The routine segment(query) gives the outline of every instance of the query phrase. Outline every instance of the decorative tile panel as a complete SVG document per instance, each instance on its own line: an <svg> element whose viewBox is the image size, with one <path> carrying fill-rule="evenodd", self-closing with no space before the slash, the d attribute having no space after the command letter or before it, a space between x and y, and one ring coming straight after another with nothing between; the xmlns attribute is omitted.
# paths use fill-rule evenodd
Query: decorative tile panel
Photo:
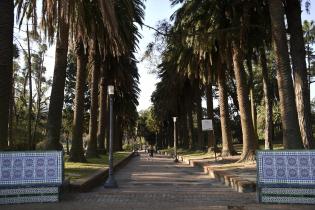
<svg viewBox="0 0 315 210"><path fill-rule="evenodd" d="M301 151L258 151L257 154L258 184L287 184L310 185L315 185L315 150L303 150Z"/></svg>
<svg viewBox="0 0 315 210"><path fill-rule="evenodd" d="M0 152L0 187L3 187L15 185L19 186L22 185L34 185L38 184L43 185L43 184L52 185L62 185L62 151L46 151L44 152Z"/></svg>

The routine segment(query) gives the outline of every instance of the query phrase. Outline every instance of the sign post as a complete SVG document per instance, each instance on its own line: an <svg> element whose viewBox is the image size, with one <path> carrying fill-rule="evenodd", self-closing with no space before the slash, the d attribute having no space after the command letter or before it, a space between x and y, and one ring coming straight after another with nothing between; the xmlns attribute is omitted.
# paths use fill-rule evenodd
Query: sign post
<svg viewBox="0 0 315 210"><path fill-rule="evenodd" d="M210 133L213 132L213 124L212 119L203 119L202 122L202 130L205 131L210 131ZM215 155L215 162L216 160L216 156L217 148L216 141L214 142L214 146L213 150Z"/></svg>

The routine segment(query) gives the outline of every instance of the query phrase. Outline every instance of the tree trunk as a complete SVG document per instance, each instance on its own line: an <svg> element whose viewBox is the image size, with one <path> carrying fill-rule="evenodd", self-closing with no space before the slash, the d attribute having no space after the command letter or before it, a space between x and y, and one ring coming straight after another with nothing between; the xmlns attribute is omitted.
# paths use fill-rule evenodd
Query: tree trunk
<svg viewBox="0 0 315 210"><path fill-rule="evenodd" d="M94 157L98 156L97 153L97 123L98 101L98 95L99 73L100 66L99 61L99 54L98 45L97 41L93 40L92 43L90 57L92 66L91 91L91 102L90 111L89 132L89 140L88 144L87 153L86 152L87 157Z"/></svg>
<svg viewBox="0 0 315 210"><path fill-rule="evenodd" d="M13 128L14 111L15 103L15 99L14 101L15 95L15 89L14 85L15 81L15 77L13 75L12 78L12 90L10 99L9 118L9 136L8 145L11 149L14 145ZM14 73L13 71L12 73Z"/></svg>
<svg viewBox="0 0 315 210"><path fill-rule="evenodd" d="M262 69L263 83L264 100L265 104L265 130L264 134L265 142L265 149L268 150L272 150L273 148L273 120L272 101L271 94L270 90L271 90L269 79L267 63L265 51L264 47L259 48L260 54L260 60Z"/></svg>
<svg viewBox="0 0 315 210"><path fill-rule="evenodd" d="M182 147L187 149L189 144L188 129L187 120L187 116L186 118L187 114L185 113L181 116L185 116L182 118L180 118L180 120L182 127L181 131L183 139L182 137L182 145L181 145Z"/></svg>
<svg viewBox="0 0 315 210"><path fill-rule="evenodd" d="M296 108L294 92L292 80L289 56L286 35L286 31L284 21L284 11L283 6L281 0L269 0L269 8L271 20L273 44L274 50L276 55L277 69L277 80L279 92L280 102L280 109L282 122L283 136L283 143L285 149L298 149L303 147L300 134Z"/></svg>
<svg viewBox="0 0 315 210"><path fill-rule="evenodd" d="M11 96L12 84L13 59L13 38L14 16L14 0L7 0L5 1L0 1L0 12L1 16L0 21L0 102L0 150L5 149L8 145L8 122L9 104Z"/></svg>
<svg viewBox="0 0 315 210"><path fill-rule="evenodd" d="M189 141L188 148L191 150L193 148L194 142L193 127L193 122L192 109L189 109L187 114L187 118L188 132L188 137Z"/></svg>
<svg viewBox="0 0 315 210"><path fill-rule="evenodd" d="M202 100L201 91L198 84L197 87L197 100L197 108L196 106L197 112L197 134L198 136L197 149L203 149L204 147L204 137L202 129L202 122L201 122L203 117L202 112ZM199 84L199 82L197 83Z"/></svg>
<svg viewBox="0 0 315 210"><path fill-rule="evenodd" d="M235 44L235 40L232 44L233 63L233 67L236 81L237 89L237 94L240 111L241 124L243 137L243 149L240 161L251 161L255 159L255 153L257 145L257 142L255 141L255 137L253 125L250 111L250 103L248 98L249 94L248 93L248 89L246 79L246 75L242 61L244 60L239 44Z"/></svg>
<svg viewBox="0 0 315 210"><path fill-rule="evenodd" d="M114 109L114 124L113 122L114 129L113 127L114 133L114 138L113 151L121 151L122 149L122 127L120 118L118 117L116 113L117 113L117 109L116 112Z"/></svg>
<svg viewBox="0 0 315 210"><path fill-rule="evenodd" d="M287 13L288 27L290 35L290 46L292 62L294 77L294 85L296 101L297 112L298 116L298 121L300 129L303 145L305 149L309 149L314 148L313 138L312 134L310 101L308 99L308 86L307 71L305 57L305 45L303 35L303 31L301 21L301 5L300 0L286 0L287 8Z"/></svg>
<svg viewBox="0 0 315 210"><path fill-rule="evenodd" d="M64 97L64 90L66 78L67 58L68 47L69 29L69 25L67 16L68 12L68 1L62 0L59 8L58 9L58 27L56 47L55 56L55 62L52 87L50 98L47 126L47 140L41 143L44 150L62 150L62 145L60 142L60 133L62 121L62 112Z"/></svg>
<svg viewBox="0 0 315 210"><path fill-rule="evenodd" d="M105 151L105 130L107 129L106 126L106 120L107 98L107 92L104 74L103 72L100 74L102 74L100 82L100 93L99 112L98 131L97 137L98 145L98 149L101 151ZM102 71L104 71L104 67L101 68L103 69Z"/></svg>
<svg viewBox="0 0 315 210"><path fill-rule="evenodd" d="M207 86L206 87L207 111L207 115L208 119L211 119L214 124L213 113L213 104L212 89L212 85L211 78L208 78ZM213 127L213 130L208 132L209 133L208 142L208 149L214 148L215 144L215 132Z"/></svg>
<svg viewBox="0 0 315 210"><path fill-rule="evenodd" d="M252 65L251 56L249 56L246 61L247 69L248 67L249 76L248 80L249 86L250 104L251 108L251 112L253 127L254 128L255 140L256 141L258 140L257 125L257 114L255 102L254 97L254 86L253 79L254 81L253 74Z"/></svg>
<svg viewBox="0 0 315 210"><path fill-rule="evenodd" d="M222 139L222 155L223 157L237 154L233 147L232 142L232 136L231 132L229 114L228 103L228 99L226 83L225 74L225 69L222 69L222 65L220 63L217 67L218 74L218 78L219 98L220 118L221 127Z"/></svg>
<svg viewBox="0 0 315 210"><path fill-rule="evenodd" d="M26 26L27 44L27 49L28 53L27 57L28 69L28 73L29 91L29 95L28 114L28 149L31 150L33 149L32 134L32 106L33 102L32 95L32 67L31 62L30 43L30 37L29 32L28 21Z"/></svg>
<svg viewBox="0 0 315 210"><path fill-rule="evenodd" d="M84 108L84 91L86 75L86 56L84 52L84 47L83 42L81 37L78 37L76 45L77 64L76 85L75 100L74 104L75 106L73 123L72 140L72 145L70 153L70 157L69 160L75 162L86 162L85 155L84 157L83 140L82 136L83 134Z"/></svg>
<svg viewBox="0 0 315 210"><path fill-rule="evenodd" d="M40 69L37 75L37 94L36 111L36 115L33 134L32 140L36 145L36 135L37 129L40 119L41 109L42 91L42 79L41 81L43 69L44 55L42 55L41 54Z"/></svg>

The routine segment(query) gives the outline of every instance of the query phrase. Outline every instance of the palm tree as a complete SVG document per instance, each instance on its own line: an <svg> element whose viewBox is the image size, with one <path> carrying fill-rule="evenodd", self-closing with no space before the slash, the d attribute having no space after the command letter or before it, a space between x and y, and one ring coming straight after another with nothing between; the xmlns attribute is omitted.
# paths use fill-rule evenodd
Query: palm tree
<svg viewBox="0 0 315 210"><path fill-rule="evenodd" d="M8 136L8 122L9 104L11 96L12 85L13 59L13 36L14 14L14 5L13 0L6 1L0 1L0 13L2 17L0 19L0 80L0 102L1 100L0 107L0 150L5 148L9 145L7 144Z"/></svg>
<svg viewBox="0 0 315 210"><path fill-rule="evenodd" d="M97 39L95 38L96 39L90 41L90 53L89 57L90 61L89 61L91 73L91 80L90 78L91 84L90 83L91 91L91 99L90 114L89 133L89 137L88 146L86 154L87 157L96 157L97 155L97 122L98 100L98 90L99 80L100 66L99 51Z"/></svg>
<svg viewBox="0 0 315 210"><path fill-rule="evenodd" d="M305 45L303 37L303 33L301 19L301 2L298 0L286 0L286 11L288 23L288 27L290 35L290 42L293 72L294 74L294 86L298 118L302 140L304 148L309 149L314 147L313 140L311 121L311 115L310 102L308 99L308 88L307 71L305 57Z"/></svg>
<svg viewBox="0 0 315 210"><path fill-rule="evenodd" d="M86 32L90 32L90 22L88 21L93 16L85 16L90 5L88 1L72 1L60 0L56 1L52 0L47 0L42 2L43 14L43 19L42 21L44 30L50 41L52 43L55 32L56 24L57 26L57 37L54 74L53 79L50 102L48 117L48 139L38 146L44 149L60 149L63 147L60 143L60 134L62 118L62 111L64 95L65 77L68 46L69 30L69 24L71 23L72 34L76 34L74 29L77 29L77 24L82 26ZM98 8L98 11L91 12L98 16L101 12L102 23L105 31L106 31L105 36L99 35L104 43L104 37L105 37L107 45L112 48L118 50L120 49L119 44L117 30L117 22L111 1L100 1L96 2L94 8Z"/></svg>
<svg viewBox="0 0 315 210"><path fill-rule="evenodd" d="M43 143L42 141L42 146L38 145L38 147L42 147L42 149L49 150L61 150L62 146L60 142L60 132L62 120L62 112L64 97L64 91L66 75L67 57L68 50L69 30L69 1L64 0L60 0L58 6L58 18L57 16L58 21L56 41L55 61L53 79L49 106L47 128L47 138ZM47 6L51 6L43 9L47 12L47 19L52 21L54 18L49 16L54 13L48 12L53 9L53 4L44 4ZM48 26L46 30L52 30ZM50 22L45 25L51 24Z"/></svg>
<svg viewBox="0 0 315 210"><path fill-rule="evenodd" d="M293 85L291 75L291 71L288 50L284 20L284 9L281 0L269 0L269 8L271 21L273 45L276 56L277 68L277 81L279 90L280 104L281 118L282 120L283 138L284 149L295 149L302 148L302 145L297 115Z"/></svg>
<svg viewBox="0 0 315 210"><path fill-rule="evenodd" d="M206 93L207 111L207 115L208 119L211 119L214 123L213 118L213 94L211 77L210 79L209 77L206 86ZM215 144L215 139L214 130L212 130L214 131L209 133L208 147L209 148L213 148Z"/></svg>
<svg viewBox="0 0 315 210"><path fill-rule="evenodd" d="M273 149L273 118L272 105L271 90L268 71L266 55L264 47L260 47L259 50L260 61L262 69L263 83L264 98L265 108L265 136L265 149Z"/></svg>
<svg viewBox="0 0 315 210"><path fill-rule="evenodd" d="M219 98L220 119L221 126L222 140L222 157L226 156L235 155L237 154L232 145L232 136L231 132L229 115L228 100L226 81L226 77L225 75L226 71L223 67L222 63L220 62L221 58L218 58L217 66L218 78Z"/></svg>
<svg viewBox="0 0 315 210"><path fill-rule="evenodd" d="M101 71L100 85L99 90L100 88L99 108L98 125L97 140L98 144L98 148L100 151L104 151L105 149L105 129L109 126L106 126L107 118L106 119L107 107L107 88L105 76L106 68L106 64L105 62L101 62L104 64L102 64Z"/></svg>
<svg viewBox="0 0 315 210"><path fill-rule="evenodd" d="M70 156L69 161L76 162L86 162L83 149L83 141L82 137L83 133L84 108L84 88L86 80L86 67L87 61L83 41L82 36L78 35L76 43L77 68L76 81L75 100L74 104L75 106L73 123L72 140L72 146L70 152Z"/></svg>
<svg viewBox="0 0 315 210"><path fill-rule="evenodd" d="M255 156L256 144L258 142L254 142L255 137L251 114L248 110L251 110L249 101L248 96L248 90L246 82L246 74L242 62L244 58L240 45L239 41L232 41L233 67L236 81L238 102L240 110L241 123L243 136L243 150L242 155L240 161L253 160Z"/></svg>

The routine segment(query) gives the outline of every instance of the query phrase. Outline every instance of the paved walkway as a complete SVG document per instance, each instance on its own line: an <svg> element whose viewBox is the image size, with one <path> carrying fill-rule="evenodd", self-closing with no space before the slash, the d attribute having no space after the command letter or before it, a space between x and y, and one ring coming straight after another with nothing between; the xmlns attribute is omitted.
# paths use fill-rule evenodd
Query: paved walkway
<svg viewBox="0 0 315 210"><path fill-rule="evenodd" d="M140 210L144 209L155 210L165 210L169 209L182 210L199 210L230 209L234 210L253 209L314 209L314 206L289 205L267 205L257 204L256 200L255 193L239 193L225 186L213 179L211 179L198 168L183 164L175 164L171 159L157 154L154 158L149 158L146 154L142 154L132 159L125 167L118 171L115 176L120 188L114 189L105 189L101 186L88 193L70 193L65 195L62 201L58 203L11 205L7 206L0 206L0 209L9 209L38 210L36 209L55 210L77 210L84 209L91 210L98 209L105 210L128 209Z"/></svg>

